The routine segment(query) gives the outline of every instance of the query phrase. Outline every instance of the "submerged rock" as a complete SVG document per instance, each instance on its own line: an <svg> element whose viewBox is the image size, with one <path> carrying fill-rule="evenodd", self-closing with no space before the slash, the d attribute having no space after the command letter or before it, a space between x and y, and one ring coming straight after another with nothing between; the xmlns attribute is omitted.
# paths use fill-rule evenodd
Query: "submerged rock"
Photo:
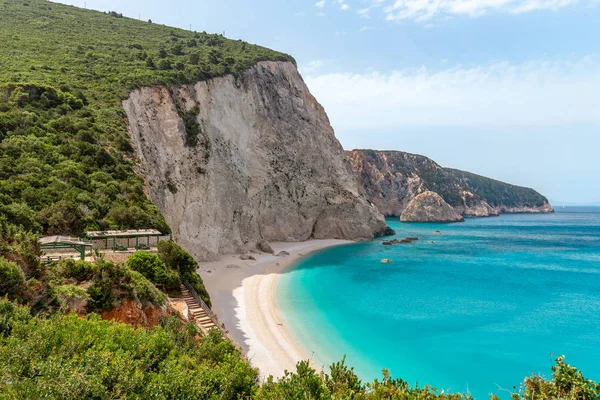
<svg viewBox="0 0 600 400"><path fill-rule="evenodd" d="M406 222L460 222L464 221L463 217L459 214L435 192L428 191L420 194L412 199L400 217L401 221Z"/></svg>

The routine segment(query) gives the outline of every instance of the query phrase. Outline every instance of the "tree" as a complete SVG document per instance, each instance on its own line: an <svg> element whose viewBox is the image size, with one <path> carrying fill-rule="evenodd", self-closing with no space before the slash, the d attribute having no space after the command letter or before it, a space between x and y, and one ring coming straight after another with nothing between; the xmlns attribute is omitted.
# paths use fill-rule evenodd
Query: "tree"
<svg viewBox="0 0 600 400"><path fill-rule="evenodd" d="M171 292L178 291L180 287L180 281L176 272L168 267L157 255L147 252L137 252L128 258L126 263L129 268L142 274L147 279L154 283L159 288L166 292Z"/></svg>
<svg viewBox="0 0 600 400"><path fill-rule="evenodd" d="M155 64L152 58L151 57L147 57L145 62L146 66L153 69L155 68Z"/></svg>
<svg viewBox="0 0 600 400"><path fill-rule="evenodd" d="M167 52L163 49L160 49L159 52L159 58L163 59L167 57L168 56Z"/></svg>
<svg viewBox="0 0 600 400"><path fill-rule="evenodd" d="M182 49L182 45L180 44L176 44L172 49L172 51L171 51L173 55L182 55L183 53Z"/></svg>
<svg viewBox="0 0 600 400"><path fill-rule="evenodd" d="M197 65L199 61L199 54L195 53L191 53L189 56L189 60L190 64L195 65Z"/></svg>
<svg viewBox="0 0 600 400"><path fill-rule="evenodd" d="M8 261L2 257L0 257L0 297L7 295L12 298L18 294L24 288L25 282L25 277L23 272L21 269L16 263Z"/></svg>
<svg viewBox="0 0 600 400"><path fill-rule="evenodd" d="M172 69L171 62L167 59L163 59L159 62L158 67L158 69L161 70L168 70Z"/></svg>

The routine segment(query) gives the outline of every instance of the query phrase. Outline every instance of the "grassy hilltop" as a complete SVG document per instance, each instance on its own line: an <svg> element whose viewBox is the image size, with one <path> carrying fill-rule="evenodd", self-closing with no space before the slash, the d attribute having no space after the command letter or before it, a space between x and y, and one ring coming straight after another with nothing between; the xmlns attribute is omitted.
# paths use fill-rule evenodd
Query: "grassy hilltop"
<svg viewBox="0 0 600 400"><path fill-rule="evenodd" d="M461 399L469 396L439 393L428 387L415 388L386 374L380 382L364 383L343 362L332 365L329 375L319 374L304 362L280 381L259 382L257 373L233 345L215 332L206 336L174 317L164 319L160 325L148 330L116 322L101 321L97 314L111 309L124 299L159 306L164 303L167 294L178 289L177 271L187 274L202 296L206 296L195 261L173 242L162 242L157 255L138 252L122 266L101 260L96 263L64 261L47 266L39 264L39 234L78 234L87 229L156 228L166 233L169 229L157 208L145 197L142 178L134 174L134 160L121 103L130 90L139 86L188 83L226 74L238 74L260 60L293 60L290 56L217 35L196 33L126 18L114 12L101 13L39 0L0 0L0 219L0 399L112 399L116 398L153 399ZM536 377L525 380L522 399L592 399L600 397L600 387L559 359L551 381ZM72 301L87 300L86 316L65 313ZM194 130L194 124L183 116L187 129Z"/></svg>
<svg viewBox="0 0 600 400"><path fill-rule="evenodd" d="M133 173L132 152L121 102L132 88L149 85L189 83L231 73L237 74L261 60L293 60L289 56L258 46L212 34L191 32L123 17L115 12L104 13L38 0L0 0L0 97L0 213L11 222L37 232L80 234L84 229L117 228L155 228L168 233L168 228L158 210L144 195L142 180Z"/></svg>

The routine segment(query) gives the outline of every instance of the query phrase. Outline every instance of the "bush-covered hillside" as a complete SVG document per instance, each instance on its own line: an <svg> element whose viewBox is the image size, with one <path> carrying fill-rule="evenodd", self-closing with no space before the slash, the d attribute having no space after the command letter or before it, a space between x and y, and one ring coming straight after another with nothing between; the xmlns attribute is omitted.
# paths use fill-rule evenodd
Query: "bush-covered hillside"
<svg viewBox="0 0 600 400"><path fill-rule="evenodd" d="M169 229L157 208L145 197L143 179L134 173L135 158L129 139L121 103L131 88L147 85L187 83L225 74L237 74L260 60L292 60L289 56L240 41L232 41L217 35L190 32L126 18L115 12L100 13L40 0L0 0L0 211L0 399L251 399L463 399L469 396L443 394L428 386L416 388L385 373L382 380L364 384L343 362L334 364L326 374L319 374L305 362L279 381L258 382L258 374L230 341L223 340L216 330L204 336L193 326L171 316L149 330L113 321L101 321L97 314L108 311L126 300L161 306L169 293L177 291L177 271L186 277L208 304L210 300L198 274L196 262L174 242L161 242L157 254L138 253L122 265L106 262L63 261L46 266L39 263L39 234L80 234L83 230L113 228L155 228L167 233ZM553 381L534 376L524 381L521 399L598 399L600 387L558 359Z"/></svg>
<svg viewBox="0 0 600 400"><path fill-rule="evenodd" d="M144 195L143 180L133 172L133 156L121 102L132 88L146 85L188 83L230 73L239 73L260 60L292 60L289 56L241 41L230 40L219 35L186 31L123 17L115 12L102 13L40 0L0 0L0 138L0 213L10 222L36 232L80 234L84 229L123 228L155 228L165 232L169 230L158 210Z"/></svg>
<svg viewBox="0 0 600 400"><path fill-rule="evenodd" d="M493 207L541 207L549 203L547 198L532 189L509 184L496 180L468 172L459 170L446 168L445 170L456 178L460 180L469 187L478 195L487 201L488 204Z"/></svg>

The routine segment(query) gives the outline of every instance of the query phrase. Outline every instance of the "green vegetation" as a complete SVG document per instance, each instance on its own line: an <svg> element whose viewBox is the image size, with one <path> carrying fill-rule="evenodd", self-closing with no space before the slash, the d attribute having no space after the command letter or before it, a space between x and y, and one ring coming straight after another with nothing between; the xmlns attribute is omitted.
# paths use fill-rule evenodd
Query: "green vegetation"
<svg viewBox="0 0 600 400"><path fill-rule="evenodd" d="M201 278L196 272L198 265L191 255L181 248L179 245L172 241L161 241L158 245L158 254L160 259L169 267L173 270L180 272L183 276L193 287L196 292L205 303L210 307L211 303L210 298Z"/></svg>
<svg viewBox="0 0 600 400"><path fill-rule="evenodd" d="M125 117L121 104L130 90L141 86L183 84L227 74L239 74L260 60L292 60L289 56L241 41L229 40L220 35L191 32L126 18L115 12L101 13L39 0L20 1L0 0L0 29L3 39L0 43L0 142L0 213L11 223L32 231L53 234L80 234L83 230L155 228L167 234L169 229L157 208L145 197L143 180L133 173L133 150L129 142ZM197 111L182 111L187 133L183 139L188 146L204 145L200 139L202 127L196 120Z"/></svg>
<svg viewBox="0 0 600 400"><path fill-rule="evenodd" d="M166 266L164 262L156 255L148 252L137 252L129 257L126 264L131 269L140 273L146 278L152 282L159 288L165 292L171 293L180 291L180 280L176 272L172 269Z"/></svg>
<svg viewBox="0 0 600 400"><path fill-rule="evenodd" d="M94 314L81 319L74 314L66 315L58 314L50 318L35 318L24 308L7 301L0 302L0 398L13 399L113 399L117 398L160 399L234 399L247 397L257 385L257 371L244 361L233 344L221 338L217 330L202 338L193 324L184 325L177 317L166 318L161 325L150 330L136 329L129 325L104 321Z"/></svg>
<svg viewBox="0 0 600 400"><path fill-rule="evenodd" d="M156 228L165 233L170 231L158 209L145 197L143 180L134 173L135 156L128 137L126 122L121 103L131 89L152 85L177 85L229 74L239 77L241 72L261 60L292 60L289 56L240 41L231 41L219 35L195 33L125 18L117 12L99 13L39 0L0 0L0 125L0 321L0 398L39 399L102 399L125 398L184 399L462 399L468 396L443 394L430 387L416 388L385 373L382 380L364 384L343 361L332 365L329 374L319 374L305 362L299 363L295 372L260 385L258 375L230 341L223 340L216 329L204 337L193 324L184 324L173 316L152 329L138 329L122 323L103 321L95 314L111 310L127 299L145 304L164 305L166 292L176 290L176 272L182 273L209 306L210 302L193 258L174 242L160 242L158 256L139 252L123 266L99 259L96 263L67 260L45 266L39 263L39 234L79 234L85 230L139 228ZM581 373L558 358L552 381L536 376L524 380L522 395L514 399L537 400L554 398L584 400L600 398L600 386L582 377ZM187 130L183 141L189 146L208 146L202 140L202 124L196 120L199 110L187 110L177 105Z"/></svg>
<svg viewBox="0 0 600 400"><path fill-rule="evenodd" d="M540 207L548 204L548 200L543 196L534 190L529 188L512 185L499 181L468 172L452 169L445 169L451 174L465 183L478 195L493 207L498 207L502 206L511 207L520 207L524 206L533 207Z"/></svg>

